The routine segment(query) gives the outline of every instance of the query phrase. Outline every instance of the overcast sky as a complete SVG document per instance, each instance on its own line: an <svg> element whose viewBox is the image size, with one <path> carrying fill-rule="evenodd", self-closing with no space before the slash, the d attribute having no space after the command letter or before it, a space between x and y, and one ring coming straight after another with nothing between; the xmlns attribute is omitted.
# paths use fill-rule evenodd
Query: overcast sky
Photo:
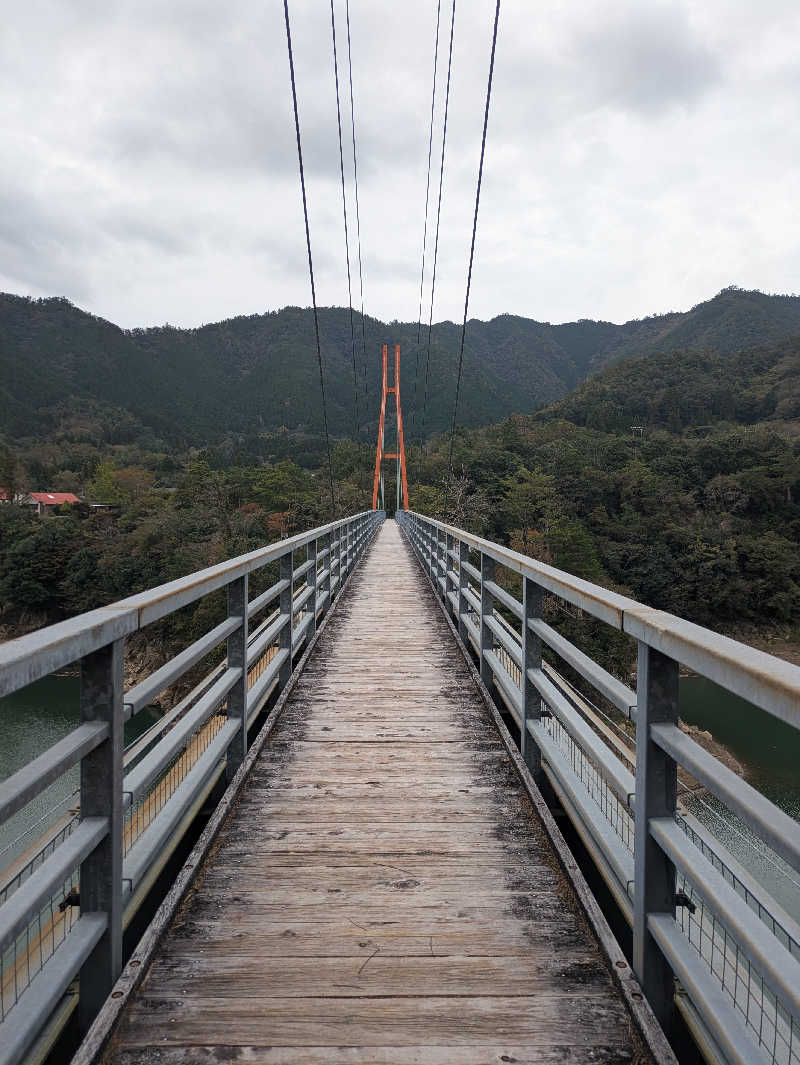
<svg viewBox="0 0 800 1065"><path fill-rule="evenodd" d="M731 283L776 292L799 291L800 257L800 4L787 0L503 0L470 315L483 318L509 312L555 322L587 317L618 321L693 305ZM7 12L0 38L0 289L34 295L60 295L124 326L159 324L191 325L310 301L281 0L28 0ZM417 319L436 0L350 0L366 312L384 319ZM318 300L321 305L348 303L328 0L290 0ZM494 0L458 0L434 320L462 318ZM438 165L450 0L442 0L440 86L433 156ZM342 104L348 117L344 0L336 0ZM345 144L349 194L352 174L349 140Z"/></svg>

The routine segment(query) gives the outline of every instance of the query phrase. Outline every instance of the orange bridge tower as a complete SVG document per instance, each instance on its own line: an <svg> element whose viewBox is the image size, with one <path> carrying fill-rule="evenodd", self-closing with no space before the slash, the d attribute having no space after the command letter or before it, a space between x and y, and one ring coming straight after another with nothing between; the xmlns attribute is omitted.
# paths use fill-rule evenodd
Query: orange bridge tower
<svg viewBox="0 0 800 1065"><path fill-rule="evenodd" d="M380 496L381 509L385 509L385 501L382 468L382 459L395 459L397 463L397 487L396 510L408 509L408 496L406 466L400 393L400 346L395 344L394 384L390 388L388 384L388 346L384 344L382 350L382 393L376 455L372 508L377 510ZM393 452L384 452L387 396L391 393L395 398L397 433L397 450Z"/></svg>

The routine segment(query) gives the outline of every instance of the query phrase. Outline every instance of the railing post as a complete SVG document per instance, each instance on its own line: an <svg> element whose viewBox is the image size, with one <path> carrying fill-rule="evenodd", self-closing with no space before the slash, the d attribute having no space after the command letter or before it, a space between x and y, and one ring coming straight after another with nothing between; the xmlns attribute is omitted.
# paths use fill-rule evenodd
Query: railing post
<svg viewBox="0 0 800 1065"><path fill-rule="evenodd" d="M494 559L485 553L481 551L481 607L480 630L480 672L481 678L490 693L494 694L493 672L485 656L485 652L493 650L494 646L493 634L485 622L493 616L493 608L494 598L486 586L487 582L494 581L495 571Z"/></svg>
<svg viewBox="0 0 800 1065"><path fill-rule="evenodd" d="M679 667L677 662L640 641L638 656L636 743L636 785L635 810L633 968L648 1001L663 1027L668 1027L673 1011L674 981L671 969L648 929L648 916L654 913L675 915L675 868L649 832L650 819L676 816L677 764L650 739L650 726L662 723L677 724L679 708Z"/></svg>
<svg viewBox="0 0 800 1065"><path fill-rule="evenodd" d="M229 582L227 588L227 602L228 616L241 618L240 626L227 638L227 663L229 668L241 668L242 676L231 689L227 697L227 717L240 720L240 727L228 748L226 764L226 778L230 781L243 761L247 750L247 701L248 685L247 681L248 601L248 574Z"/></svg>
<svg viewBox="0 0 800 1065"><path fill-rule="evenodd" d="M341 527L336 527L331 534L331 548L330 559L331 581L331 603L338 593L341 577L341 546L340 542L341 534ZM333 565L334 561L337 563L336 570L337 582L334 590L333 580L334 572Z"/></svg>
<svg viewBox="0 0 800 1065"><path fill-rule="evenodd" d="M456 618L456 609L452 605L452 600L450 599L451 583L448 575L449 571L454 565L450 553L453 548L454 538L452 534L447 533L445 540L445 569L444 573L445 581L445 600L446 608L451 617Z"/></svg>
<svg viewBox="0 0 800 1065"><path fill-rule="evenodd" d="M469 546L459 540L459 576L458 599L458 630L462 641L466 646L468 639L468 633L466 625L464 621L464 615L467 611L467 602L465 596L465 592L468 586L469 576L464 567L464 563L469 561Z"/></svg>
<svg viewBox="0 0 800 1065"><path fill-rule="evenodd" d="M316 539L307 543L306 550L307 561L313 561L313 564L306 574L306 586L313 589L308 608L311 614L311 621L307 637L308 643L312 639L316 631L317 619L317 543Z"/></svg>
<svg viewBox="0 0 800 1065"><path fill-rule="evenodd" d="M80 810L82 819L97 817L108 818L109 832L80 865L80 914L105 913L107 917L106 930L80 970L79 1028L85 1032L108 996L122 969L122 952L123 752L124 642L121 638L81 659L80 714L81 722L106 721L109 727L109 737L81 760L80 773Z"/></svg>
<svg viewBox="0 0 800 1065"><path fill-rule="evenodd" d="M287 619L281 630L280 635L279 649L288 651L288 656L281 666L279 672L279 685L282 690L290 679L292 671L293 641L293 551L289 551L280 558L280 581L288 580L288 586L281 591L279 602L281 615Z"/></svg>
<svg viewBox="0 0 800 1065"><path fill-rule="evenodd" d="M445 589L443 593L440 579L443 575L441 566L443 551L443 534L437 528L436 537L436 550L435 555L436 559L435 574L435 585L436 591L440 598L446 600L446 566L444 575L445 579Z"/></svg>
<svg viewBox="0 0 800 1065"><path fill-rule="evenodd" d="M323 608L323 618L330 608L332 599L331 588L331 564L333 560L332 551L332 534L329 532L323 536L323 550L326 550L326 561L323 566L323 569L327 569L327 577L322 581L320 590L323 594L328 593Z"/></svg>
<svg viewBox="0 0 800 1065"><path fill-rule="evenodd" d="M541 719L541 696L529 676L529 671L542 669L542 639L531 631L529 624L531 620L540 618L542 607L542 588L527 576L523 581L522 659L523 665L521 681L522 707L522 725L520 737L521 754L534 779L538 778L541 772L541 755L538 745L528 731L528 721Z"/></svg>

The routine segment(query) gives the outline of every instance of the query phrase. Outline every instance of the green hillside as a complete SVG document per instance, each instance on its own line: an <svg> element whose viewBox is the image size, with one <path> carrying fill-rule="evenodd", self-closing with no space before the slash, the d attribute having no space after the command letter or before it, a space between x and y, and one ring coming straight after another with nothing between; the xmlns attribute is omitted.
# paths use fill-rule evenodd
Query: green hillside
<svg viewBox="0 0 800 1065"><path fill-rule="evenodd" d="M702 430L721 422L744 425L767 422L800 420L800 335L768 346L764 345L726 356L709 351L679 351L623 361L588 380L567 396L539 413L540 420L562 419L591 428L628 433L635 424L647 428L662 428L677 433L687 429Z"/></svg>
<svg viewBox="0 0 800 1065"><path fill-rule="evenodd" d="M413 468L411 508L434 514L579 575L633 595L636 599L717 629L747 634L780 632L796 641L800 596L800 336L730 355L685 351L616 363L544 410L458 435L455 441L454 479L447 494L442 490L448 467L449 438L438 438Z"/></svg>
<svg viewBox="0 0 800 1065"><path fill-rule="evenodd" d="M457 432L452 479L446 491L450 434L435 434L424 449L411 444L408 455L411 506L713 628L744 634L775 635L796 640L800 587L800 336L732 354L684 351L616 362L548 408ZM318 433L284 430L209 433L205 447L170 447L132 414L85 397L66 402L56 387L31 375L24 416L49 421L48 439L0 448L0 487L13 496L12 486L67 491L114 506L97 514L81 505L43 522L22 507L0 506L0 625L13 632L99 605L326 520L330 513L324 444ZM109 340L106 364L127 372L124 355L145 346L154 395L113 393L130 408L141 399L144 415L159 403L164 425L183 418L186 394L198 395L199 372L178 398L157 385L158 362L165 361L164 382L182 360L199 359L210 376L221 341L252 322L248 318L200 330L202 344L179 331L158 330L136 338L84 316L86 344L98 331ZM374 444L340 439L333 447L336 506L341 514L370 506ZM475 349L496 357L509 382L520 370L512 355L536 323L500 319L474 325ZM559 617L582 646L605 655L622 677L630 666L622 641L606 645L587 619ZM85 360L53 350L51 362L61 382L93 385ZM287 352L292 340L292 315L304 322L301 311L273 315L273 328L283 324ZM169 639L199 635L209 618L199 617ZM576 347L588 337L587 327L577 322L570 342ZM242 341L229 364L245 370ZM250 377L265 372L254 346ZM230 415L245 424L253 416L237 406ZM301 385L301 376L292 365L286 375Z"/></svg>
<svg viewBox="0 0 800 1065"><path fill-rule="evenodd" d="M285 429L315 436L322 427L312 312L296 307L185 330L169 327L125 331L58 298L37 300L0 294L0 435L12 445L19 439L50 438L54 428L80 410L110 426L111 440L151 434L172 448L215 444L227 439ZM675 313L619 324L585 320L556 326L510 315L468 323L459 422L467 427L496 422L511 413L530 413L558 399L605 366L621 360L684 349L705 349L723 359L756 343L770 343L800 332L800 298L729 289L683 314ZM377 420L381 343L402 345L402 395L409 438L444 431L450 424L461 328L447 321L433 329L427 408L423 418L425 330L420 348L415 324L365 319L367 367L358 343L359 437L373 438ZM320 319L330 429L336 436L354 435L353 371L348 310L323 307Z"/></svg>

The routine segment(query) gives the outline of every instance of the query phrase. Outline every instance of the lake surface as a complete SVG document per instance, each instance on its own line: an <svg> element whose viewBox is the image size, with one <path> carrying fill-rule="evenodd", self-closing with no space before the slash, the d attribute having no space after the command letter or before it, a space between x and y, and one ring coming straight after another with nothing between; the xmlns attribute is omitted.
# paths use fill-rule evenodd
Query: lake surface
<svg viewBox="0 0 800 1065"><path fill-rule="evenodd" d="M800 732L698 676L681 679L681 715L685 721L710 731L745 767L748 781L796 819L800 820ZM0 780L5 778L68 733L79 721L79 678L75 676L50 676L0 701ZM779 903L800 923L800 876L774 856L765 854L764 847L748 830L708 795L686 802L692 813L725 844L751 875L766 885ZM77 767L39 795L31 804L0 828L0 869L6 866L50 823L76 804ZM148 709L126 725L126 744L131 742L158 718L158 711Z"/></svg>
<svg viewBox="0 0 800 1065"><path fill-rule="evenodd" d="M5 779L62 738L79 724L79 676L48 676L9 696L0 699L0 780ZM0 828L0 870L6 867L29 846L33 839L67 811L77 805L76 789L79 783L79 767L75 766L46 789ZM147 709L125 725L125 739L128 744L153 724L159 715L155 710Z"/></svg>
<svg viewBox="0 0 800 1065"><path fill-rule="evenodd" d="M800 821L800 731L701 677L681 678L681 716L686 722L707 730L735 756L744 767L747 781L794 818ZM692 813L722 841L747 870L758 880L768 886L771 894L800 923L800 875L779 858L766 851L765 845L713 798L707 795L702 799L687 803Z"/></svg>

